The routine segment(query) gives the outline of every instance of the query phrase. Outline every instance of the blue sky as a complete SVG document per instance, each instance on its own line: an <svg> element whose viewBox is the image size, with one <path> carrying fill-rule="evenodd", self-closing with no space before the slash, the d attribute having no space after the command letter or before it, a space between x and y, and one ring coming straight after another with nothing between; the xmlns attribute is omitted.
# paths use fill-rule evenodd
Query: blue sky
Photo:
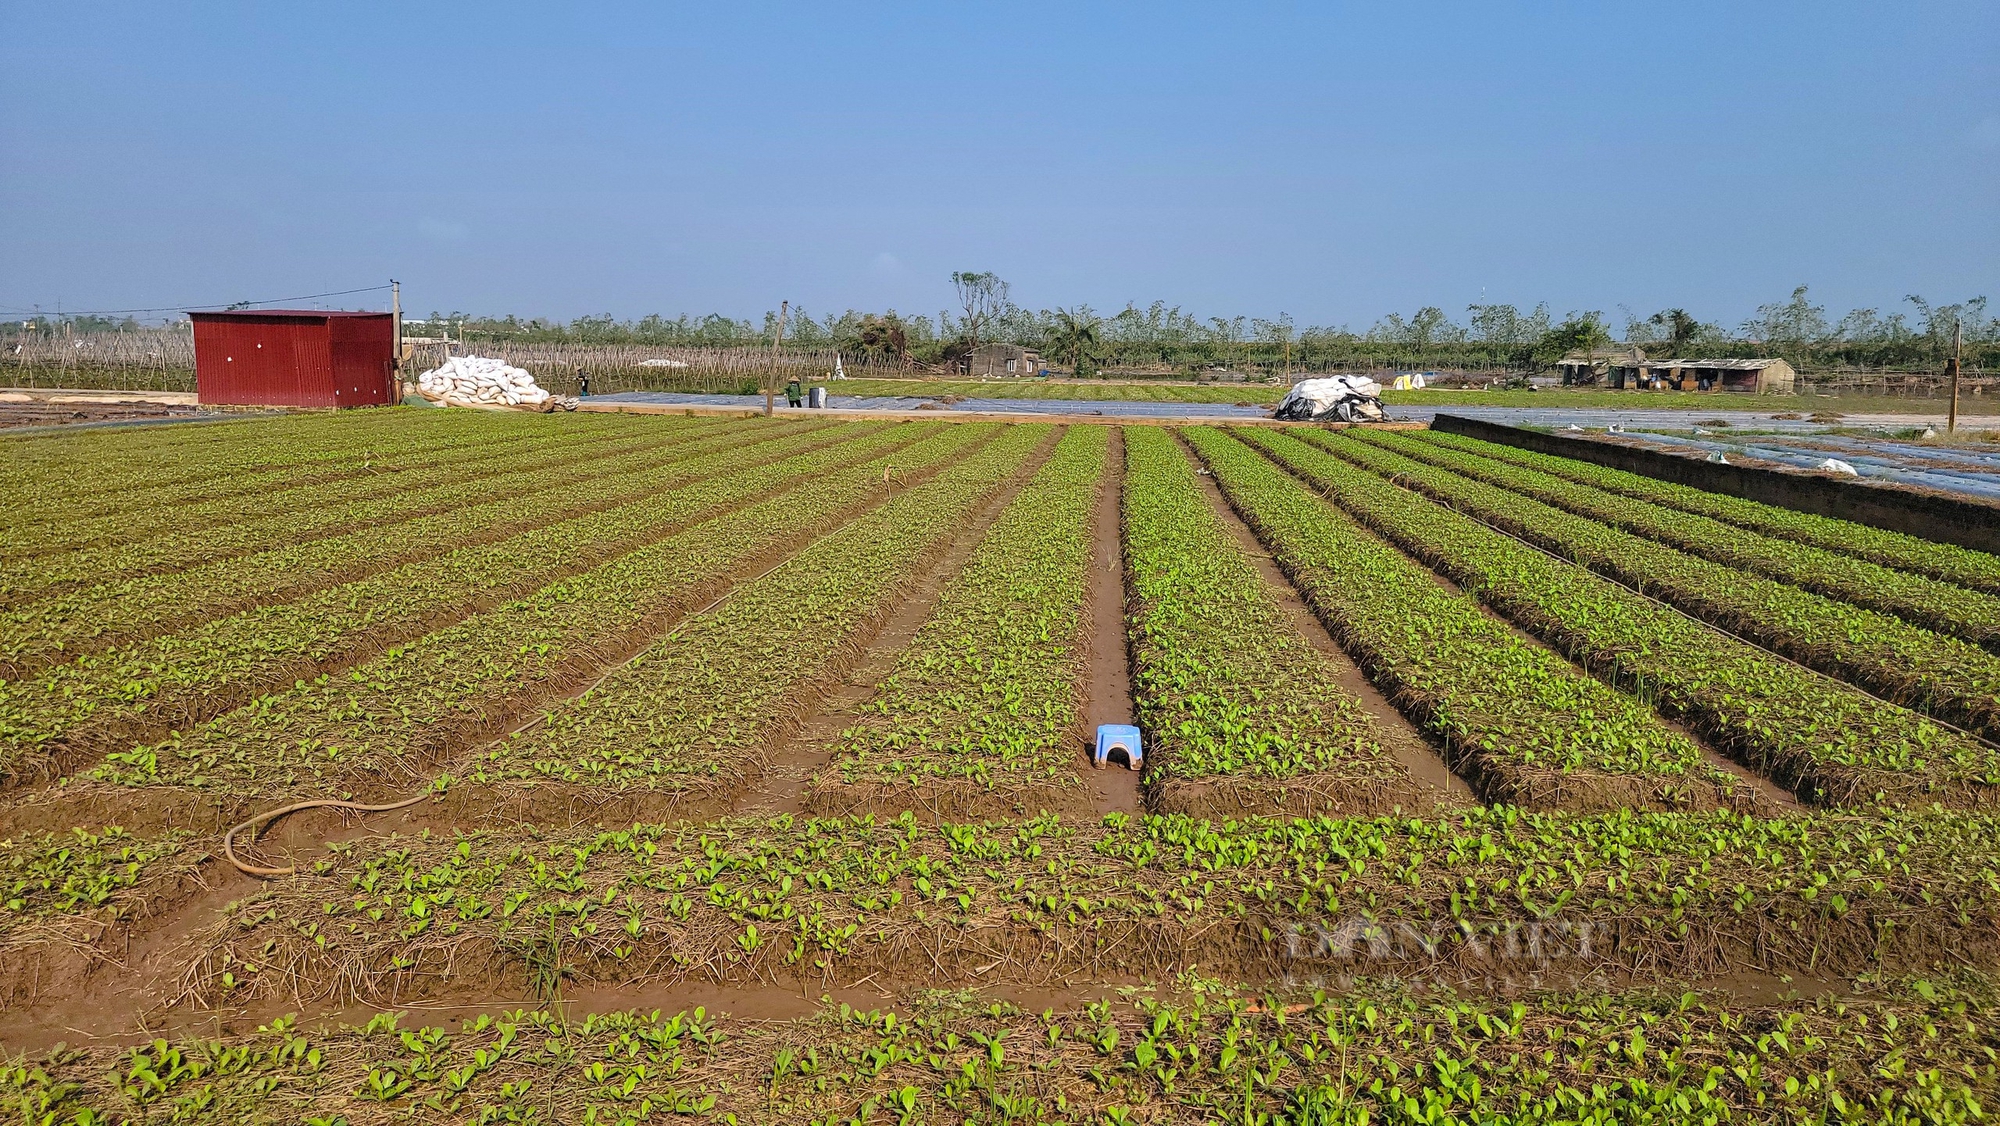
<svg viewBox="0 0 2000 1126"><path fill-rule="evenodd" d="M0 81L0 305L103 309L291 296L403 279L408 307L564 317L719 311L752 318L787 297L817 313L853 308L933 312L949 303L951 270L996 270L1028 307L1166 301L1203 315L1242 313L1364 328L1385 312L1493 301L1647 313L1673 304L1731 325L1803 282L1832 310L1896 306L1908 292L1953 302L2000 286L2000 4L1945 4L823 5L9 5Z"/></svg>

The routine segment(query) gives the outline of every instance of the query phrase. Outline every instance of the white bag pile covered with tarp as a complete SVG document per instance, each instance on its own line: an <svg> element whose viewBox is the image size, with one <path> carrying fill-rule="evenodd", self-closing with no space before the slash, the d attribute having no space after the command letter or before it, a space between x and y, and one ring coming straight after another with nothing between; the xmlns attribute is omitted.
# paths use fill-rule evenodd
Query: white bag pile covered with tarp
<svg viewBox="0 0 2000 1126"><path fill-rule="evenodd" d="M1312 421L1379 422L1384 420L1380 397L1382 389L1378 382L1365 376L1343 375L1308 379L1295 384L1278 406L1274 417L1283 420Z"/></svg>
<svg viewBox="0 0 2000 1126"><path fill-rule="evenodd" d="M486 409L517 409L543 411L549 410L555 397L537 385L531 373L498 359L472 356L457 356L447 360L441 366L421 374L416 385L425 399L456 406Z"/></svg>

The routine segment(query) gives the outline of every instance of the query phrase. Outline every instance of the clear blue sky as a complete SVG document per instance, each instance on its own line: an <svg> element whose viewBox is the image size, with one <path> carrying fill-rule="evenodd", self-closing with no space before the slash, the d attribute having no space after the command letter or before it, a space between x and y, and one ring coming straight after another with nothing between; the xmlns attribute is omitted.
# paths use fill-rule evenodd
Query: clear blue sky
<svg viewBox="0 0 2000 1126"><path fill-rule="evenodd" d="M1364 328L1382 313L1487 300L1646 313L1674 304L1730 325L1803 282L1833 311L2000 293L2000 3L1822 3L1227 5L550 5L7 5L0 90L0 305L97 309L289 296L402 278L409 307L558 317L719 311L752 318L787 297L817 313L853 308L932 312L948 303L951 270L996 270L1028 307L1168 300L1200 314L1242 313Z"/></svg>

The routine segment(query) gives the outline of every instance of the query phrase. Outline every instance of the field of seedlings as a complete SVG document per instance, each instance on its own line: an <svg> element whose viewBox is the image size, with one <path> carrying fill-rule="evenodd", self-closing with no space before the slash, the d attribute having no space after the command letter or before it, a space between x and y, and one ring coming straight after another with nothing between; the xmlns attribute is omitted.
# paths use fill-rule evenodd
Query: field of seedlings
<svg viewBox="0 0 2000 1126"><path fill-rule="evenodd" d="M34 1123L1163 1123L1974 1123L2000 1103L2000 556L1422 429L1229 428L377 409L0 438L0 1119ZM1106 722L1141 728L1142 767L1091 765L1093 733Z"/></svg>

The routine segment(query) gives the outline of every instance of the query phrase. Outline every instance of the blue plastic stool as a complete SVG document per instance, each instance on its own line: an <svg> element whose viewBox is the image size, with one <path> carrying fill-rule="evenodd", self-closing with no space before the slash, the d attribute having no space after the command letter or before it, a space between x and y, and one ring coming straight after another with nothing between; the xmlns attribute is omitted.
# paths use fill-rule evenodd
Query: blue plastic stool
<svg viewBox="0 0 2000 1126"><path fill-rule="evenodd" d="M1143 754L1141 733L1136 726L1119 724L1100 725L1097 732L1093 763L1097 767L1103 767L1109 764L1111 752L1116 749L1124 752L1129 769L1136 771L1142 767Z"/></svg>

